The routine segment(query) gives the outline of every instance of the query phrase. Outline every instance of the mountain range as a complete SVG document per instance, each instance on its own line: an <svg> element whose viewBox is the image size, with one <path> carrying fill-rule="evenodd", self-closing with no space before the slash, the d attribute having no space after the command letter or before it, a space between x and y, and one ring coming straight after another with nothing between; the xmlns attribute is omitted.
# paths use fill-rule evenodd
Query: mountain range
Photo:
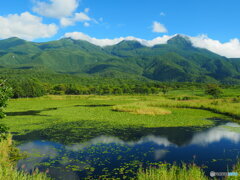
<svg viewBox="0 0 240 180"><path fill-rule="evenodd" d="M137 41L124 41L112 46L100 47L83 40L76 40L69 38L65 38L55 41L39 43L26 41L15 37L7 39L0 40L0 77L3 77L3 74L11 76L8 72L14 73L22 70L26 73L30 73L34 71L41 71L43 75L46 72L56 74L63 74L83 76L95 76L115 78L117 77L136 78L167 82L218 82L232 84L240 83L240 58L227 58L214 53L206 49L194 47L191 42L187 37L180 35L176 35L165 44L161 44L150 47L145 46Z"/></svg>

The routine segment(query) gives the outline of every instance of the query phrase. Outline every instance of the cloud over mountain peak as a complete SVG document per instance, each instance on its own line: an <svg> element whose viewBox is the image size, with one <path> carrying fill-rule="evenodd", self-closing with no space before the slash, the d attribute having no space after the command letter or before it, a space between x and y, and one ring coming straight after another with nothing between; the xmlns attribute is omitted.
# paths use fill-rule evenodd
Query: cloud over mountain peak
<svg viewBox="0 0 240 180"><path fill-rule="evenodd" d="M239 58L240 56L240 40L235 38L236 39L232 39L228 42L222 43L218 40L214 40L205 35L202 35L194 37L185 35L178 34L172 35L166 35L149 40L138 38L132 36L116 38L112 39L98 39L94 37L92 37L81 32L69 32L64 35L64 37L68 37L77 40L84 40L96 45L101 46L101 47L115 45L119 43L124 40L133 41L137 41L141 43L142 45L150 47L160 44L167 44L168 40L169 40L176 36L180 36L183 38L187 38L187 40L191 41L191 42L194 47L203 48L207 49L217 54L228 57L229 58Z"/></svg>

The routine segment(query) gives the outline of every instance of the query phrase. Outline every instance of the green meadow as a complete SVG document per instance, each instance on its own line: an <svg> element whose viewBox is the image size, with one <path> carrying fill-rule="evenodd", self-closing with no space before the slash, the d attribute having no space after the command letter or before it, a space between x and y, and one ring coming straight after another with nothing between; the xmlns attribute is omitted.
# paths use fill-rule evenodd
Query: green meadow
<svg viewBox="0 0 240 180"><path fill-rule="evenodd" d="M36 98L10 100L7 110L7 117L1 121L9 126L11 131L15 136L17 140L25 140L31 138L31 140L38 139L44 139L67 143L72 143L78 139L83 141L98 135L117 135L123 129L132 129L132 130L162 127L200 127L213 126L215 122L213 119L227 119L223 115L214 113L206 110L202 110L198 107L199 103L194 104L197 100L182 101L174 100L161 96L153 96L47 96ZM214 102L214 100L207 101L203 99L199 100L204 104ZM186 103L191 107L197 106L197 108L186 108ZM140 108L140 112L131 113L135 110ZM233 106L240 105L233 103Z"/></svg>
<svg viewBox="0 0 240 180"><path fill-rule="evenodd" d="M225 119L238 120L240 117L240 99L232 97L231 94L237 94L232 90L226 91L230 94L220 99L212 99L204 95L203 91L194 91L188 90L170 91L167 95L126 95L122 96L110 95L103 96L91 95L51 95L35 98L11 99L8 104L7 113L7 117L1 121L11 128L10 129L17 141L45 139L60 142L66 144L73 143L90 139L99 135L115 135L126 140L126 134L122 135L120 132L128 130L129 136L133 136L132 132L162 127L188 127L199 128L203 127L214 126L217 119Z"/></svg>

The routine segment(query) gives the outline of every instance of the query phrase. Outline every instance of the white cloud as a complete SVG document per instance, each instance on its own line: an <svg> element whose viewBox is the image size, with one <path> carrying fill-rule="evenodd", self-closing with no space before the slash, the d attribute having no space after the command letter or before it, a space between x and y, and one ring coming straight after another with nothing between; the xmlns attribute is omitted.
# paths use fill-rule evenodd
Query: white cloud
<svg viewBox="0 0 240 180"><path fill-rule="evenodd" d="M161 11L160 16L166 16L166 15L163 11L162 13Z"/></svg>
<svg viewBox="0 0 240 180"><path fill-rule="evenodd" d="M158 33L164 33L168 32L168 31L164 25L156 21L154 22L153 23L153 27L152 25L153 30L151 31Z"/></svg>
<svg viewBox="0 0 240 180"><path fill-rule="evenodd" d="M89 27L91 25L87 22L86 21L83 25L86 27Z"/></svg>
<svg viewBox="0 0 240 180"><path fill-rule="evenodd" d="M82 12L78 13L75 13L73 17L68 18L64 17L60 19L60 22L62 26L67 27L65 26L70 26L75 25L76 22L80 22L93 21L93 19L92 19L86 14ZM90 25L89 22L88 24Z"/></svg>
<svg viewBox="0 0 240 180"><path fill-rule="evenodd" d="M41 38L46 38L51 37L57 33L58 29L58 27L54 24L43 24L42 22L42 18L33 15L28 12L25 12L19 15L17 14L10 14L6 17L0 16L0 38L19 37L27 40L31 40Z"/></svg>
<svg viewBox="0 0 240 180"><path fill-rule="evenodd" d="M60 24L64 27L70 26L74 25L75 22L70 18L64 18L66 17L60 19Z"/></svg>
<svg viewBox="0 0 240 180"><path fill-rule="evenodd" d="M67 151L68 150L75 151L84 150L82 149L87 148L93 145L104 144L111 144L113 143L119 145L132 146L132 147L134 146L143 144L147 142L151 142L156 144L160 146L164 146L167 147L172 146L174 147L175 145L170 142L166 137L163 137L150 135L148 136L143 137L137 141L124 141L118 138L119 137L104 136L100 136L92 139L87 142L83 143L76 144L68 146L66 146ZM167 152L166 150L165 153L158 151L157 153L157 157L160 158L159 156L161 155L163 157Z"/></svg>
<svg viewBox="0 0 240 180"><path fill-rule="evenodd" d="M74 13L78 7L80 5L78 4L79 0L48 0L48 2L44 2L37 0L35 0L35 6L33 7L33 11L43 16L60 19L60 22L61 26L65 27L74 25L78 22L82 22L85 27L89 27L91 23L85 21L91 21L94 23L98 24L98 23L94 18L90 18L87 14L89 13L90 9L91 8L85 8L83 12Z"/></svg>
<svg viewBox="0 0 240 180"><path fill-rule="evenodd" d="M81 13L75 13L75 18L74 16L75 21L80 21L81 22L86 21L90 21L91 19L89 16L84 13L80 12Z"/></svg>
<svg viewBox="0 0 240 180"><path fill-rule="evenodd" d="M240 141L240 133L239 133L229 130L223 126L218 126L216 127L210 129L210 130L203 132L202 132L195 134L191 141L191 144L206 145L216 142L218 142L222 140L223 139L227 139L235 143L239 143ZM240 127L232 123L228 123L224 126L228 127L226 126L234 127L234 126L239 128ZM231 125L232 124L234 125Z"/></svg>
<svg viewBox="0 0 240 180"><path fill-rule="evenodd" d="M84 11L86 13L88 13L90 10L90 8L85 8Z"/></svg>
<svg viewBox="0 0 240 180"><path fill-rule="evenodd" d="M39 1L35 1L35 6L33 7L33 11L43 16L55 18L60 18L58 19L65 17L70 16L74 13L78 6L78 0L50 0L50 2L48 3Z"/></svg>
<svg viewBox="0 0 240 180"><path fill-rule="evenodd" d="M204 35L199 35L201 36L194 37L190 37L190 38L192 42L195 47L205 48L211 51L220 55L225 56L231 58L235 58L240 57L240 40L235 38L236 39L232 39L228 42L222 43L220 41L211 39L208 36Z"/></svg>
<svg viewBox="0 0 240 180"><path fill-rule="evenodd" d="M183 37L188 37L191 41L195 47L204 48L209 50L217 54L228 57L229 58L239 58L240 56L240 40L235 38L225 43L221 43L220 41L211 39L208 37L204 35L199 36L195 37L187 36L183 35ZM73 39L80 40L84 40L96 45L101 46L101 47L114 45L124 40L132 40L140 42L143 45L150 47L159 44L166 44L168 40L177 35L174 35L170 36L166 35L150 40L146 40L130 36L128 37L123 37L111 39L99 39L92 37L89 36L81 32L69 32L64 35L64 37L69 37Z"/></svg>
<svg viewBox="0 0 240 180"><path fill-rule="evenodd" d="M49 0L48 4L47 2L36 1L34 6L33 11L43 16L55 18L60 19L60 23L62 27L72 26L76 24L77 22L81 22L85 23L83 25L86 27L90 26L90 23L86 23L86 21L91 21L96 23L98 22L94 19L89 17L87 14L90 10L89 8L85 8L84 11L85 12L74 13L76 10L79 4L78 3L79 0Z"/></svg>
<svg viewBox="0 0 240 180"><path fill-rule="evenodd" d="M166 35L162 37L158 37L152 40L146 40L138 38L133 37L131 36L127 37L123 37L112 39L99 39L92 37L89 36L81 32L71 32L65 34L64 37L69 37L73 39L79 40L83 40L87 41L91 43L102 47L107 46L118 44L120 42L124 40L132 40L137 41L146 46L153 46L157 44L166 44L168 40L172 38L174 36L166 36Z"/></svg>

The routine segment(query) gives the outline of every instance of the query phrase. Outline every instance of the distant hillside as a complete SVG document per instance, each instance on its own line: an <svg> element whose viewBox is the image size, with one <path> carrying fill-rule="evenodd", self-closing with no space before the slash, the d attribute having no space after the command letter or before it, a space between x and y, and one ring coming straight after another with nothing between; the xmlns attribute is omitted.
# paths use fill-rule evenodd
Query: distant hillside
<svg viewBox="0 0 240 180"><path fill-rule="evenodd" d="M21 69L28 73L32 73L37 69L41 69L39 76L39 80L43 77L44 72L47 74L59 74L78 75L78 77L95 77L126 78L163 81L191 82L207 82L240 83L240 59L230 59L216 54L208 50L194 47L188 38L178 35L171 39L165 44L156 45L152 47L147 47L136 41L123 41L116 45L102 48L85 41L66 38L55 41L40 43L30 42L17 38L11 38L0 41L0 77L7 74L10 76ZM12 74L8 74L11 70Z"/></svg>

